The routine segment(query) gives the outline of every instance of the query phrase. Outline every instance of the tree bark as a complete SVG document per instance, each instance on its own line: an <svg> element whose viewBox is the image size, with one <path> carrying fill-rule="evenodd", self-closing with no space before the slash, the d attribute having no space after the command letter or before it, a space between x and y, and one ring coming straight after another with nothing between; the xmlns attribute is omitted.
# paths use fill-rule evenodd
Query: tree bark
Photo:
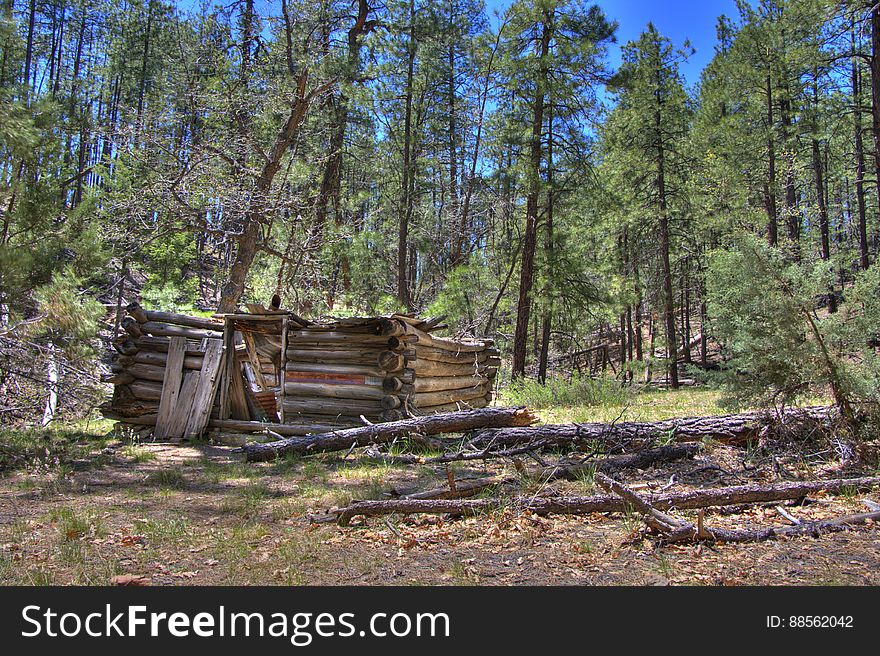
<svg viewBox="0 0 880 656"><path fill-rule="evenodd" d="M768 218L768 244L775 247L778 243L778 223L776 201L776 168L775 147L773 135L774 122L772 80L769 72L765 79L767 123L767 143L768 177L764 186L765 206Z"/></svg>
<svg viewBox="0 0 880 656"><path fill-rule="evenodd" d="M413 210L412 130L413 83L417 45L416 41L415 8L414 0L410 0L409 13L409 31L407 45L407 69L405 89L404 135L401 192L401 199L399 211L397 275L397 290L398 302L408 310L412 309L412 291L410 286L408 236Z"/></svg>
<svg viewBox="0 0 880 656"><path fill-rule="evenodd" d="M305 91L309 78L309 71L302 71L297 82L298 93L291 106L290 112L284 124L278 133L264 165L255 183L250 206L245 213L243 231L237 239L238 247L227 281L223 288L218 310L221 314L234 312L244 291L247 275L261 245L265 203L275 177L281 166L282 158L294 140L314 98L332 86L332 82L323 84L309 92Z"/></svg>
<svg viewBox="0 0 880 656"><path fill-rule="evenodd" d="M549 16L545 11L539 47L539 68L533 110L529 161L528 192L526 203L526 223L522 247L521 259L520 282L512 360L512 378L525 377L525 371L531 304L531 292L534 280L534 263L536 250L539 195L541 186L540 175L540 167L543 156L542 142L544 106L548 72L547 60L552 32Z"/></svg>
<svg viewBox="0 0 880 656"><path fill-rule="evenodd" d="M785 410L780 419L770 411L756 411L709 417L678 418L654 422L635 422L564 424L484 430L473 436L469 443L472 448L482 448L488 445L498 448L529 444L545 448L575 448L599 444L611 448L626 446L630 448L654 444L658 439L671 437L678 442L698 441L709 437L722 442L739 444L758 439L763 430L784 428L794 430L819 424L831 425L839 416L836 410L827 406Z"/></svg>
<svg viewBox="0 0 880 656"><path fill-rule="evenodd" d="M867 231L866 204L864 186L864 179L866 166L864 152L861 100L861 76L858 57L855 53L856 43L854 32L852 38L853 51L851 80L853 101L854 107L853 111L856 178L855 182L858 217L859 259L862 270L866 270L869 265L869 249Z"/></svg>
<svg viewBox="0 0 880 656"><path fill-rule="evenodd" d="M365 501L357 502L337 511L337 523L345 527L355 515L376 516L400 513L435 513L459 515L474 514L507 505L526 513L583 515L607 512L625 512L629 506L625 500L615 495L600 495L588 497L563 497L539 498L529 495L509 499L419 500ZM869 489L880 486L880 478L875 477L786 483L767 485L748 485L657 495L643 495L643 499L657 510L706 508L706 507L798 499L820 491L833 493L848 489Z"/></svg>
<svg viewBox="0 0 880 656"><path fill-rule="evenodd" d="M412 434L432 435L440 433L463 432L485 427L528 426L537 419L525 408L486 408L477 410L440 414L354 428L302 438L295 438L262 444L248 444L243 448L248 461L266 461L288 454L304 455L312 453L345 450L364 445L385 443L403 435Z"/></svg>

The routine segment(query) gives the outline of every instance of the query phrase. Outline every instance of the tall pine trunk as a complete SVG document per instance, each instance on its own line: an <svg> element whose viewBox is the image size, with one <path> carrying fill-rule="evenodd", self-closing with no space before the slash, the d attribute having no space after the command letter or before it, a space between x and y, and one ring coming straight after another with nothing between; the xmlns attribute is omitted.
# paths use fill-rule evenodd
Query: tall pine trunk
<svg viewBox="0 0 880 656"><path fill-rule="evenodd" d="M526 202L526 222L521 255L520 284L518 297L517 314L512 361L512 378L525 377L526 356L531 304L531 293L534 280L534 264L536 249L539 196L541 188L540 169L543 153L542 138L544 107L548 71L547 58L551 36L550 17L545 12L539 47L539 69L533 106L531 140L529 151L528 172L528 192Z"/></svg>

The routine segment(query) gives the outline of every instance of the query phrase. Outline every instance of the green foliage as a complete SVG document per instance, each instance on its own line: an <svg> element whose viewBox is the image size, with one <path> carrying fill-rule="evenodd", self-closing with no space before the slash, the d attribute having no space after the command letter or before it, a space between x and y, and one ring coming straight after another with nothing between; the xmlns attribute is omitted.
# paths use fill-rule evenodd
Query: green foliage
<svg viewBox="0 0 880 656"><path fill-rule="evenodd" d="M840 402L877 400L877 387L870 385L876 374L877 357L865 352L865 333L847 326L842 315L820 314L816 306L828 288L828 267L792 262L781 249L771 247L758 238L742 235L734 246L711 253L707 282L710 301L709 309L718 336L723 342L728 359L723 380L732 402L781 405L830 392ZM870 295L876 284L875 275L869 271L860 278L855 296L866 291ZM865 312L857 322L869 324L877 319Z"/></svg>
<svg viewBox="0 0 880 656"><path fill-rule="evenodd" d="M31 334L64 349L69 356L86 356L93 353L94 341L98 326L98 322L105 312L102 305L80 288L81 279L68 268L58 273L54 274L50 282L34 290L34 297L37 304L38 320L30 326Z"/></svg>

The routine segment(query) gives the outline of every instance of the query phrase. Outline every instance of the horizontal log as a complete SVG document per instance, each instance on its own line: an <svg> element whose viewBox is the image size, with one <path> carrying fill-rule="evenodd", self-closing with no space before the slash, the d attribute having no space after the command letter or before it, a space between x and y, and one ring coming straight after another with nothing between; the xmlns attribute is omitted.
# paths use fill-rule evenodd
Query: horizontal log
<svg viewBox="0 0 880 656"><path fill-rule="evenodd" d="M402 403L399 397L394 395L385 395L381 400L381 405L384 410L391 410L396 409L401 407Z"/></svg>
<svg viewBox="0 0 880 656"><path fill-rule="evenodd" d="M121 369L132 364L136 361L135 360L133 355L124 355L117 353L111 356L111 366L117 366Z"/></svg>
<svg viewBox="0 0 880 656"><path fill-rule="evenodd" d="M139 350L134 341L128 337L124 339L117 339L113 341L113 348L121 355L132 355Z"/></svg>
<svg viewBox="0 0 880 656"><path fill-rule="evenodd" d="M175 313L143 309L137 302L128 304L127 309L128 313L137 320L141 324L149 322L158 322L213 331L222 332L224 328L224 323L210 318L192 316Z"/></svg>
<svg viewBox="0 0 880 656"><path fill-rule="evenodd" d="M400 378L392 376L384 378L382 385L383 391L388 394L399 392L403 386L403 382Z"/></svg>
<svg viewBox="0 0 880 656"><path fill-rule="evenodd" d="M352 364L328 363L293 362L287 361L285 368L288 371L351 375L355 375L375 377L383 377L386 373L375 366Z"/></svg>
<svg viewBox="0 0 880 656"><path fill-rule="evenodd" d="M284 391L286 396L301 397L315 397L341 399L368 400L380 401L385 395L380 382L379 386L363 385L329 384L285 382Z"/></svg>
<svg viewBox="0 0 880 656"><path fill-rule="evenodd" d="M160 311L144 310L149 322L154 322L163 323L222 333L224 329L224 323L207 318L190 316Z"/></svg>
<svg viewBox="0 0 880 656"><path fill-rule="evenodd" d="M418 343L418 338L413 336L401 335L399 336L395 336L389 337L387 341L389 349L395 351L402 351L409 348L413 348L414 345Z"/></svg>
<svg viewBox="0 0 880 656"><path fill-rule="evenodd" d="M319 364L363 365L377 367L377 356L380 351L369 349L346 350L336 349L288 349L286 353L286 361L291 362L299 362Z"/></svg>
<svg viewBox="0 0 880 656"><path fill-rule="evenodd" d="M448 403L433 406L415 407L412 408L414 414L421 415L460 411L460 410L477 409L486 407L492 402L484 397L481 397L464 402Z"/></svg>
<svg viewBox="0 0 880 656"><path fill-rule="evenodd" d="M250 444L243 447L248 461L270 460L284 454L301 454L345 450L370 444L386 443L398 437L416 433L424 435L459 432L490 426L528 425L537 420L526 408L493 408L465 412L444 414L360 427L304 438L294 438L267 444Z"/></svg>
<svg viewBox="0 0 880 656"><path fill-rule="evenodd" d="M136 363L126 368L126 372L130 374L137 379L149 381L164 382L166 366L138 363Z"/></svg>
<svg viewBox="0 0 880 656"><path fill-rule="evenodd" d="M296 348L305 343L318 345L323 348L338 346L366 347L387 348L389 341L388 337L374 334L357 333L344 331L290 330L288 334L288 343Z"/></svg>
<svg viewBox="0 0 880 656"><path fill-rule="evenodd" d="M336 430L340 428L339 424L334 422L315 422L311 423L295 422L281 424L277 423L227 419L211 419L208 427L228 432L249 433L263 433L268 435L269 431L277 434L287 436L297 436L307 434L312 431L319 432L324 432Z"/></svg>
<svg viewBox="0 0 880 656"><path fill-rule="evenodd" d="M611 447L622 445L633 447L649 445L662 438L672 438L678 441L697 441L710 438L727 443L742 444L758 438L762 430L786 428L790 430L819 425L831 426L837 416L836 410L828 407L814 407L801 409L789 409L782 414L781 418L768 411L756 411L708 417L677 418L655 422L634 422L563 424L501 430L488 430L475 435L471 443L476 448L491 443L496 447L506 447L528 443L540 443L548 448L577 448L581 446L591 446L597 443Z"/></svg>
<svg viewBox="0 0 880 656"><path fill-rule="evenodd" d="M144 400L159 401L161 397L162 387L161 383L136 379L128 387L136 399Z"/></svg>
<svg viewBox="0 0 880 656"><path fill-rule="evenodd" d="M153 321L149 321L143 324L138 324L144 333L152 336L165 337L184 337L188 339L198 340L205 339L219 339L223 337L223 331L201 329Z"/></svg>
<svg viewBox="0 0 880 656"><path fill-rule="evenodd" d="M485 363L474 362L460 363L454 363L442 362L424 359L418 359L413 362L412 367L417 376L454 376L485 375L489 369Z"/></svg>
<svg viewBox="0 0 880 656"><path fill-rule="evenodd" d="M380 414L373 412L364 412L357 414L336 414L332 415L312 414L295 414L285 417L285 423L297 427L301 427L305 425L323 425L327 428L321 431L309 431L309 434L313 434L345 429L358 426L366 425L364 419L367 423L372 424L381 422Z"/></svg>
<svg viewBox="0 0 880 656"><path fill-rule="evenodd" d="M110 401L103 403L99 406L100 411L108 418L113 419L120 417L130 418L143 416L156 413L158 410L158 403L136 399L129 391L125 398L119 397L115 392L122 387L118 387L114 392L114 398ZM109 412L117 416L110 416Z"/></svg>
<svg viewBox="0 0 880 656"><path fill-rule="evenodd" d="M138 350L159 352L162 353L167 353L170 345L170 339L167 337L157 337L146 335L131 341ZM204 350L201 345L201 339L195 340L187 340L186 354L204 356Z"/></svg>
<svg viewBox="0 0 880 656"><path fill-rule="evenodd" d="M111 420L120 421L130 424L149 426L155 426L158 415L157 413L158 405L156 404L151 412L146 411L141 414L128 414L128 409L124 408L119 410L115 409L105 410L100 411L104 417Z"/></svg>
<svg viewBox="0 0 880 656"><path fill-rule="evenodd" d="M138 323L144 323L149 320L140 304L136 302L131 302L126 308L127 313L133 317Z"/></svg>
<svg viewBox="0 0 880 656"><path fill-rule="evenodd" d="M404 333L408 336L413 336L417 338L417 343L419 347L430 347L456 354L471 352L476 353L482 353L491 345L484 340L457 340L435 336L420 330L408 324L405 324Z"/></svg>
<svg viewBox="0 0 880 656"><path fill-rule="evenodd" d="M417 393L413 394L408 397L408 403L412 406L417 408L433 406L445 404L469 401L480 398L484 398L487 392L486 388L482 385L477 387L463 390L450 390L433 392Z"/></svg>
<svg viewBox="0 0 880 656"><path fill-rule="evenodd" d="M379 368L390 372L403 370L406 362L405 357L397 352L391 351L384 351L379 353L376 360Z"/></svg>
<svg viewBox="0 0 880 656"><path fill-rule="evenodd" d="M286 419L289 414L294 415L301 413L334 416L356 416L362 414L377 417L382 410L380 400L373 401L326 398L294 399L285 397L282 402Z"/></svg>
<svg viewBox="0 0 880 656"><path fill-rule="evenodd" d="M129 372L123 370L117 373L114 373L110 375L101 376L101 382L116 385L127 385L134 381L134 376Z"/></svg>
<svg viewBox="0 0 880 656"><path fill-rule="evenodd" d="M379 334L389 337L403 335L405 332L405 327L404 323L396 319L384 319L380 322L379 329Z"/></svg>
<svg viewBox="0 0 880 656"><path fill-rule="evenodd" d="M416 347L416 354L417 360L428 360L452 364L464 364L485 363L489 357L484 353L474 353L470 352L457 354L448 351L420 345Z"/></svg>
<svg viewBox="0 0 880 656"><path fill-rule="evenodd" d="M416 394L427 392L434 392L452 390L473 390L487 384L489 379L484 376L463 376L445 376L427 377L419 376L415 379L414 388Z"/></svg>
<svg viewBox="0 0 880 656"><path fill-rule="evenodd" d="M152 351L141 350L132 357L133 362L148 365L154 365L164 367L167 362L167 353ZM183 365L185 369L200 370L204 360L204 352L192 352L184 357Z"/></svg>
<svg viewBox="0 0 880 656"><path fill-rule="evenodd" d="M345 526L356 515L372 516L419 513L464 515L484 512L503 504L523 512L541 515L556 514L584 515L609 512L626 512L629 507L628 503L616 495L599 495L588 497L538 497L527 495L506 500L496 499L361 501L336 511L338 524ZM705 508L715 506L799 499L816 492L823 491L835 493L848 489L869 489L880 486L880 476L848 479L834 479L822 481L785 483L764 486L752 485L656 495L644 495L644 499L657 510Z"/></svg>

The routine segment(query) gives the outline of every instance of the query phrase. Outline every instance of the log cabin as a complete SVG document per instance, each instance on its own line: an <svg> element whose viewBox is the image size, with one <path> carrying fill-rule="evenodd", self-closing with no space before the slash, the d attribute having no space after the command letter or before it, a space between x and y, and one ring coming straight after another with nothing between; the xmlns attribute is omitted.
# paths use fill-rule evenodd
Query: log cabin
<svg viewBox="0 0 880 656"><path fill-rule="evenodd" d="M440 322L404 314L309 321L285 310L248 304L248 312L221 314L206 318L148 310L132 302L121 325L124 333L115 340L112 372L104 381L113 384L113 397L100 407L104 416L143 435L161 439L187 439L207 437L226 443L241 443L249 435L301 435L440 412L486 407L491 403L500 357L491 339L454 339L437 336Z"/></svg>

